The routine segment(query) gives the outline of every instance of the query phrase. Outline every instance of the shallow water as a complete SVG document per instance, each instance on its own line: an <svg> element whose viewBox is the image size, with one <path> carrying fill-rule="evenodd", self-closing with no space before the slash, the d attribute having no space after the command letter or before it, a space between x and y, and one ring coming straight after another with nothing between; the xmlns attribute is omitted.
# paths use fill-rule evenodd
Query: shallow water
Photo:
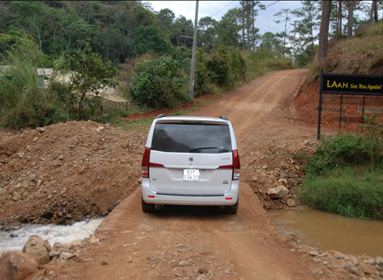
<svg viewBox="0 0 383 280"><path fill-rule="evenodd" d="M367 255L372 257L383 256L383 222L350 218L344 217L339 215L308 209L269 211L268 213L276 230L282 232L291 232L295 233L302 244L318 248L324 251L329 250L335 250L345 254L360 255Z"/></svg>
<svg viewBox="0 0 383 280"><path fill-rule="evenodd" d="M4 251L13 250L17 250L21 251L29 236L34 235L39 235L44 240L48 240L52 247L55 242L59 242L65 245L70 243L75 240L81 239L81 240L86 238L93 234L104 218L99 218L86 221L78 222L70 226L58 225L51 224L45 225L27 224L23 224L21 228L17 230L7 231L0 231L0 256Z"/></svg>

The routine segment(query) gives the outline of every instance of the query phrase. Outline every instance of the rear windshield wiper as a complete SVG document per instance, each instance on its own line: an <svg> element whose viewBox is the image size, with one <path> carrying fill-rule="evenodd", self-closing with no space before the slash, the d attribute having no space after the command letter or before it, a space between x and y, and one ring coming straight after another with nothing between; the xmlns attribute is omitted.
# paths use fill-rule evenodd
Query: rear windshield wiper
<svg viewBox="0 0 383 280"><path fill-rule="evenodd" d="M219 154L220 153L225 152L229 152L226 148L222 147L200 147L196 148L190 149L190 152L199 151L199 150L214 149L218 149Z"/></svg>

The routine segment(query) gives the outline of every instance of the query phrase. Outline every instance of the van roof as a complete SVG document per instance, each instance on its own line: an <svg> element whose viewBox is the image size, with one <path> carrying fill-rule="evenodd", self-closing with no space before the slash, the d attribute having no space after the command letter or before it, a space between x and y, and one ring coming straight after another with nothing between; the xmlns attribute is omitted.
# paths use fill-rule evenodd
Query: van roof
<svg viewBox="0 0 383 280"><path fill-rule="evenodd" d="M216 118L210 117L189 116L188 116L161 116L157 117L156 122L160 123L163 122L176 122L174 123L183 122L189 122L208 123L223 123L227 124L229 122L227 118L225 117Z"/></svg>

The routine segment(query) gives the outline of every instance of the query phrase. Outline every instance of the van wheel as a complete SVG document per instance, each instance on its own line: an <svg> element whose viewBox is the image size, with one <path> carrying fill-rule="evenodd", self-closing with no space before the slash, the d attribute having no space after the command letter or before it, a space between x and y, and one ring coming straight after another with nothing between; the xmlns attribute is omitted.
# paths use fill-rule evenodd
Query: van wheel
<svg viewBox="0 0 383 280"><path fill-rule="evenodd" d="M232 206L225 206L225 213L228 214L236 214L238 210L239 200L240 199L238 199L236 204Z"/></svg>
<svg viewBox="0 0 383 280"><path fill-rule="evenodd" d="M155 210L155 204L146 203L142 198L142 211L146 213L153 213Z"/></svg>

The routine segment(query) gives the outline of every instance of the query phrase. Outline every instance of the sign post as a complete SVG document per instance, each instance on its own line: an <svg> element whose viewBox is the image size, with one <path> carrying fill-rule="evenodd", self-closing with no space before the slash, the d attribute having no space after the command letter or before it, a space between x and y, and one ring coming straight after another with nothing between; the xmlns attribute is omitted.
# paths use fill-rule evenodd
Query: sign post
<svg viewBox="0 0 383 280"><path fill-rule="evenodd" d="M334 95L340 95L341 102L340 111L340 126L341 128L342 115L342 111L343 95L348 95L363 96L363 112L364 114L365 98L369 96L383 96L383 76L360 75L338 74L334 74L324 73L323 68L321 71L321 77L319 98L318 115L318 121L317 140L320 140L320 134L323 94Z"/></svg>

